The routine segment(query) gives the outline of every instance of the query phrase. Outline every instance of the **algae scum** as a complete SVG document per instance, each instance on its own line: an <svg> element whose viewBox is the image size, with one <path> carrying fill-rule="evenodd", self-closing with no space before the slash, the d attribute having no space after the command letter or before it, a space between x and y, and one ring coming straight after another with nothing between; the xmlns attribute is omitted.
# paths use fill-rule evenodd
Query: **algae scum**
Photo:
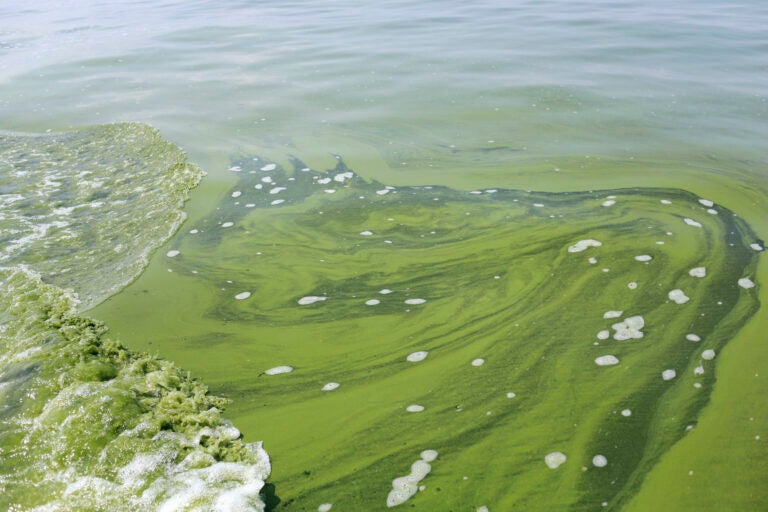
<svg viewBox="0 0 768 512"><path fill-rule="evenodd" d="M4 239L0 343L0 503L17 510L260 510L270 462L258 443L247 443L220 412L223 402L171 363L129 351L108 337L105 326L78 314L70 286L130 347L147 349L178 364L231 400L227 414L249 439L262 439L275 464L271 479L277 489L266 505L287 510L381 510L399 506L431 510L619 510L660 456L693 427L712 390L719 353L757 307L753 273L762 244L730 210L680 190L646 189L552 194L495 189L460 191L439 187L394 187L365 181L339 159L336 169L314 170L295 160L293 169L248 156L230 166L236 183L207 214L183 226L138 280L110 300L103 300L137 276L149 254L181 223L180 207L200 173L152 130L139 125L116 125L63 134L3 137L0 234Z"/></svg>
<svg viewBox="0 0 768 512"><path fill-rule="evenodd" d="M247 435L262 439L274 462L273 477L281 510L381 510L398 505L435 510L619 510L660 456L693 428L714 384L718 354L758 306L751 278L761 246L747 226L729 210L681 190L645 189L552 194L494 189L458 191L440 187L395 187L366 182L339 159L335 170L317 171L296 160L291 170L251 156L231 164L237 181L208 215L188 224L163 250L155 267L123 294L96 310L118 331L188 368L233 401L228 414Z"/></svg>

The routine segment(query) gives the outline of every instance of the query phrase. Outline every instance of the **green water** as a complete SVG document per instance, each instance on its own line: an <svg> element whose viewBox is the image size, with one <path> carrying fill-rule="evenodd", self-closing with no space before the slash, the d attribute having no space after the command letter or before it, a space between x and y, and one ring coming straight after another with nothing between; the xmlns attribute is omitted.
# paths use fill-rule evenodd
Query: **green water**
<svg viewBox="0 0 768 512"><path fill-rule="evenodd" d="M383 510L392 484L426 448L440 453L412 506L425 510L458 510L490 504L501 510L592 510L603 505L618 511L633 497L650 468L696 424L714 386L716 359L701 359L705 349L717 354L757 309L756 294L738 285L739 278L754 275L758 252L750 246L756 235L726 207L704 205L692 194L674 189L633 189L557 194L488 189L466 192L440 187L392 187L364 181L339 160L335 168L319 173L296 161L294 170L271 170L267 161L247 157L232 164L237 180L208 215L186 224L147 273L118 298L92 310L121 336L186 366L198 366L197 375L234 401L228 413L245 432L260 432L274 461L273 481L283 509L312 510L323 503L354 510ZM611 326L639 314L643 319L642 338L617 341ZM558 450L569 458L561 468L548 469L543 457ZM569 252L579 240L597 240L603 245ZM613 354L620 364L601 368L594 359ZM690 300L678 305L668 294L680 288ZM291 373L268 376L265 370L287 364ZM408 362L405 357L421 350L429 353L422 362ZM608 466L593 466L594 455L606 456ZM705 277L690 275L691 269L705 267ZM341 385L333 391L321 390L330 381ZM409 405L423 405L423 412L407 412ZM675 370L675 378L663 380L664 370ZM323 298L301 306L301 297Z"/></svg>

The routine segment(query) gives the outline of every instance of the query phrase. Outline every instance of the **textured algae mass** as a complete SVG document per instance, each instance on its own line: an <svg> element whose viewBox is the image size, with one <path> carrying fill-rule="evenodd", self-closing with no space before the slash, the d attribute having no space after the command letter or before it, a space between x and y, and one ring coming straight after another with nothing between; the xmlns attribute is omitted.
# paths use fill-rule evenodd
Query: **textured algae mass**
<svg viewBox="0 0 768 512"><path fill-rule="evenodd" d="M344 510L386 510L391 483L413 462L413 454L428 448L440 452L440 463L408 497L408 504L423 510L455 510L486 506L491 510L619 510L661 455L693 427L714 383L717 358L702 357L703 349L718 354L756 308L755 290L740 288L739 279L752 275L759 254L750 228L724 206L704 206L695 195L676 189L639 189L555 194L489 189L465 192L438 187L395 187L366 182L342 164L328 171L311 170L298 161L290 172L258 158L245 158L231 165L239 180L209 215L188 227L169 244L168 268L173 270L142 284L206 299L185 300L177 322L187 335L166 352L207 362L207 380L235 399L232 413L242 427L257 425L279 464L274 475L285 509L310 510L325 502ZM264 378L264 370L290 364L291 372ZM563 454L557 465L544 462L551 453ZM322 392L328 381L340 385L333 393ZM164 318L143 317L153 326L168 321ZM419 414L408 413L411 403L424 407ZM227 345L211 343L214 334Z"/></svg>
<svg viewBox="0 0 768 512"><path fill-rule="evenodd" d="M124 286L144 268L147 255L170 236L182 219L181 206L202 173L185 161L183 153L145 125L120 124L47 135L0 135L0 508L13 511L170 510L263 510L260 492L271 467L260 443L244 443L238 430L219 413L226 400L207 394L207 388L167 361L129 351L107 335L105 325L80 315L75 308L94 305Z"/></svg>

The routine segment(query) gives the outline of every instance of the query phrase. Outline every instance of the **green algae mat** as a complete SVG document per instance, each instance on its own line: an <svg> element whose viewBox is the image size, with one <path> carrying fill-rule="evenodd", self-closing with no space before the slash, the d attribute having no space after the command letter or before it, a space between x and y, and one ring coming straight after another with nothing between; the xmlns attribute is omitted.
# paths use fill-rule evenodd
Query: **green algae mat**
<svg viewBox="0 0 768 512"><path fill-rule="evenodd" d="M120 295L93 310L122 340L176 362L232 401L227 414L250 440L262 440L272 460L274 492L266 506L279 510L384 510L394 506L425 510L621 510L629 503L651 468L676 444L696 429L700 413L710 399L720 352L758 308L755 273L762 243L737 215L716 203L678 189L629 189L559 193L487 189L459 191L441 187L395 187L363 180L338 157L334 170L312 170L297 160L292 169L249 156L231 164L236 181L209 214L193 219L157 256L144 275Z"/></svg>

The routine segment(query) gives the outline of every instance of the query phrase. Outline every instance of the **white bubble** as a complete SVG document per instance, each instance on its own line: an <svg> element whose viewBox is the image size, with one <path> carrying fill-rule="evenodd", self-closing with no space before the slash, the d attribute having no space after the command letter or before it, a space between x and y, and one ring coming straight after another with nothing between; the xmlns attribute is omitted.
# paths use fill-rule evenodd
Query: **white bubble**
<svg viewBox="0 0 768 512"><path fill-rule="evenodd" d="M251 295L251 293L246 291L247 292L242 292L236 295L235 294L235 299L239 300L243 300L249 298Z"/></svg>
<svg viewBox="0 0 768 512"><path fill-rule="evenodd" d="M674 379L676 376L676 371L672 369L667 369L662 372L662 376L663 380L668 381Z"/></svg>
<svg viewBox="0 0 768 512"><path fill-rule="evenodd" d="M264 171L271 171L275 169L276 169L276 164L272 163L264 166L259 170Z"/></svg>
<svg viewBox="0 0 768 512"><path fill-rule="evenodd" d="M379 293L382 294L386 295L387 294L393 293L393 291L385 288L385 289L380 290Z"/></svg>
<svg viewBox="0 0 768 512"><path fill-rule="evenodd" d="M749 245L751 246L749 247L756 251L763 251L764 249L764 247L758 243L753 243Z"/></svg>
<svg viewBox="0 0 768 512"><path fill-rule="evenodd" d="M684 222L688 225L701 228L702 226L702 224L692 219L688 218L684 218Z"/></svg>
<svg viewBox="0 0 768 512"><path fill-rule="evenodd" d="M431 450L426 450L422 451L420 455L421 459L427 462L431 462L437 459L439 453L435 450L433 450L429 449Z"/></svg>
<svg viewBox="0 0 768 512"><path fill-rule="evenodd" d="M695 277L702 278L706 276L706 268L704 267L697 267L690 270L689 271L689 275L693 277Z"/></svg>
<svg viewBox="0 0 768 512"><path fill-rule="evenodd" d="M180 254L180 251L176 250L171 250L166 253L166 257L173 258Z"/></svg>
<svg viewBox="0 0 768 512"><path fill-rule="evenodd" d="M714 206L714 202L710 200L704 199L699 199L698 202L704 206L709 207L710 207Z"/></svg>
<svg viewBox="0 0 768 512"><path fill-rule="evenodd" d="M661 202L659 203L663 204L668 205L673 203L669 200L663 199L659 201Z"/></svg>
<svg viewBox="0 0 768 512"><path fill-rule="evenodd" d="M406 407L406 411L413 413L422 412L425 410L424 406L416 404L413 404Z"/></svg>
<svg viewBox="0 0 768 512"><path fill-rule="evenodd" d="M233 191L231 195L232 198L237 198L241 196L242 194L242 192L240 191Z"/></svg>
<svg viewBox="0 0 768 512"><path fill-rule="evenodd" d="M324 301L328 298L327 297L321 296L306 296L301 298L297 301L299 305L309 305L317 302Z"/></svg>
<svg viewBox="0 0 768 512"><path fill-rule="evenodd" d="M418 305L423 304L427 302L425 299L419 298L412 298L414 299L410 299L404 300L405 304L414 305Z"/></svg>
<svg viewBox="0 0 768 512"><path fill-rule="evenodd" d="M365 236L369 236L373 235L373 232L368 230L367 230L360 232L360 235Z"/></svg>
<svg viewBox="0 0 768 512"><path fill-rule="evenodd" d="M278 205L283 203L286 201L283 199L278 199L271 201L271 203L270 204L274 206L274 205Z"/></svg>
<svg viewBox="0 0 768 512"><path fill-rule="evenodd" d="M678 304L683 304L689 301L691 299L680 289L674 289L668 293L668 298Z"/></svg>
<svg viewBox="0 0 768 512"><path fill-rule="evenodd" d="M269 190L269 194L273 194L271 195L277 194L288 189L285 187L275 187Z"/></svg>
<svg viewBox="0 0 768 512"><path fill-rule="evenodd" d="M225 222L220 226L223 228L228 228L233 226L234 224L234 222Z"/></svg>
<svg viewBox="0 0 768 512"><path fill-rule="evenodd" d="M628 285L627 285L630 290L633 290L637 288L638 287L638 283L636 282L629 282Z"/></svg>
<svg viewBox="0 0 768 512"><path fill-rule="evenodd" d="M419 362L425 360L428 355L428 351L419 351L409 354L406 358L406 360L410 362Z"/></svg>
<svg viewBox="0 0 768 512"><path fill-rule="evenodd" d="M555 469L567 461L567 456L561 452L557 451L547 454L545 457L545 464L551 469Z"/></svg>
<svg viewBox="0 0 768 512"><path fill-rule="evenodd" d="M595 455L592 460L592 462L595 467L599 467L601 468L606 466L608 462L606 457L602 455Z"/></svg>
<svg viewBox="0 0 768 512"><path fill-rule="evenodd" d="M639 255L634 257L634 259L637 261L643 262L647 262L652 260L652 256L648 255Z"/></svg>
<svg viewBox="0 0 768 512"><path fill-rule="evenodd" d="M632 411L629 409L625 409L621 411L622 416L627 417L631 416L632 415Z"/></svg>
<svg viewBox="0 0 768 512"><path fill-rule="evenodd" d="M710 360L714 359L715 355L715 351L711 349L710 349L703 351L701 357L706 360Z"/></svg>
<svg viewBox="0 0 768 512"><path fill-rule="evenodd" d="M506 394L507 398L515 398L516 396L517 395L513 392L509 392Z"/></svg>
<svg viewBox="0 0 768 512"><path fill-rule="evenodd" d="M568 247L568 252L573 253L581 252L585 250L590 247L598 247L602 246L602 243L596 240L592 239L588 239L584 240L580 240L575 244Z"/></svg>
<svg viewBox="0 0 768 512"><path fill-rule="evenodd" d="M193 229L188 232L191 234L195 234L199 233L199 230L197 229Z"/></svg>
<svg viewBox="0 0 768 512"><path fill-rule="evenodd" d="M614 205L617 202L614 200L607 200L602 203L602 206L607 207Z"/></svg>
<svg viewBox="0 0 768 512"><path fill-rule="evenodd" d="M701 341L701 339L698 335L691 333L690 333L686 335L686 339L690 341L697 342Z"/></svg>
<svg viewBox="0 0 768 512"><path fill-rule="evenodd" d="M749 289L755 287L755 284L751 279L747 278L742 278L738 280L738 285L743 288L745 289Z"/></svg>
<svg viewBox="0 0 768 512"><path fill-rule="evenodd" d="M270 375L276 375L281 374L288 373L292 372L294 368L290 366L285 365L283 366L279 366L271 368L265 371L265 374Z"/></svg>
<svg viewBox="0 0 768 512"><path fill-rule="evenodd" d="M329 512L332 508L332 504L330 503L325 503L318 506L318 512Z"/></svg>
<svg viewBox="0 0 768 512"><path fill-rule="evenodd" d="M612 310L604 313L603 316L604 319L618 318L619 317L623 314L623 311L621 311Z"/></svg>
<svg viewBox="0 0 768 512"><path fill-rule="evenodd" d="M336 382L329 382L322 387L322 391L332 391L339 388L340 384Z"/></svg>
<svg viewBox="0 0 768 512"><path fill-rule="evenodd" d="M610 336L610 331L608 330L602 330L597 333L597 338L601 340L605 340L609 338Z"/></svg>
<svg viewBox="0 0 768 512"><path fill-rule="evenodd" d="M471 363L471 365L477 367L482 366L485 362L486 361L482 358L475 358Z"/></svg>
<svg viewBox="0 0 768 512"><path fill-rule="evenodd" d="M609 366L618 364L620 362L619 359L612 355L606 355L595 358L595 363L599 366Z"/></svg>

